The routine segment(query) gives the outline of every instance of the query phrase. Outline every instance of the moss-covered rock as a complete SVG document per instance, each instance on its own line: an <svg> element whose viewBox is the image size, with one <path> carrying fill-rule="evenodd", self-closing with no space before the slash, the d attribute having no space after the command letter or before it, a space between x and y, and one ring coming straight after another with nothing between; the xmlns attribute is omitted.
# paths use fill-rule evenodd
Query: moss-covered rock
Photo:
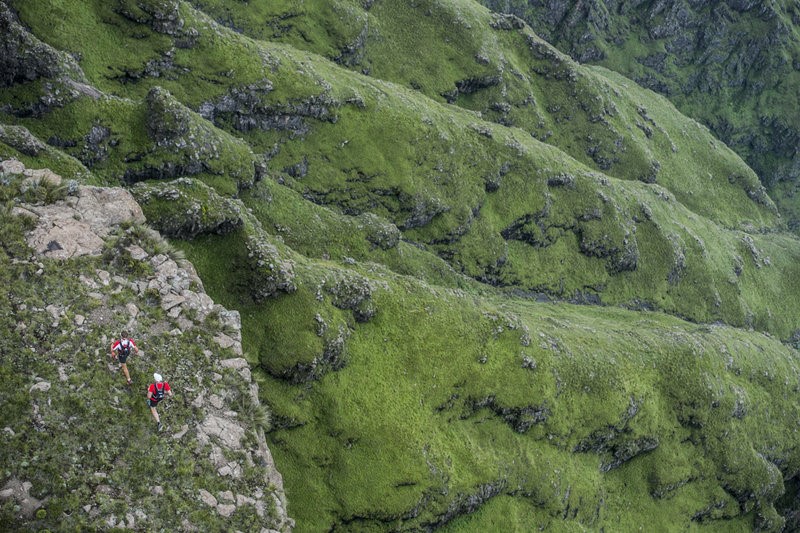
<svg viewBox="0 0 800 533"><path fill-rule="evenodd" d="M211 188L199 181L188 178L180 178L166 183L140 183L132 188L132 192L143 209L150 225L157 229L164 235L171 237L190 239L202 234L227 234L242 226L243 220L240 205L219 195Z"/></svg>
<svg viewBox="0 0 800 533"><path fill-rule="evenodd" d="M281 253L281 249L286 250L281 243L273 242L272 238L257 226L248 228L246 243L249 275L245 272L241 273L250 279L250 294L257 303L276 295L279 292L293 292L296 288L294 281L294 264L286 255Z"/></svg>
<svg viewBox="0 0 800 533"><path fill-rule="evenodd" d="M71 78L77 81L84 81L82 73L76 62L70 56L51 47L41 41L24 28L13 13L5 3L0 2L0 69L0 87L7 88L19 84L28 83L43 79Z"/></svg>
<svg viewBox="0 0 800 533"><path fill-rule="evenodd" d="M147 179L163 179L204 174L229 180L234 191L251 186L255 178L255 157L247 144L218 129L182 105L166 91L157 87L149 92L146 99L147 111L147 131L154 144L153 149L144 154L140 161L126 171L125 178L129 183ZM227 193L230 188L217 179L220 189Z"/></svg>

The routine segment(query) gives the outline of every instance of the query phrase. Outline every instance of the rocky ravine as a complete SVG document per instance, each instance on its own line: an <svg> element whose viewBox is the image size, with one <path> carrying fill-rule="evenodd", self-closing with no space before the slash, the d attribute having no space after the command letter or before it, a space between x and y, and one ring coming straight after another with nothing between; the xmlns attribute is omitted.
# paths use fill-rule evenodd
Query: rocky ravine
<svg viewBox="0 0 800 533"><path fill-rule="evenodd" d="M165 437L177 445L192 446L198 464L212 465L216 472L214 487L198 488L188 496L192 506L212 512L225 519L237 513L254 515L248 519L263 531L291 531L295 522L287 516L282 480L265 441L263 427L251 428L239 411L260 409L258 387L242 354L240 314L212 302L191 264L132 242L123 246L130 259L147 276L121 276L99 269L79 275L89 298L98 302L90 316L70 313L70 304L54 300L41 311L51 314L54 327L63 326L65 317L70 320L74 335L85 335L95 327L112 324L111 316L122 315L128 329L140 332L141 360L132 361L132 372L142 372L151 357L147 351L148 336L164 335L189 340L198 329L208 329L214 341L203 348L204 361L185 362L195 370L191 386L176 387L176 397L200 416L172 423ZM102 254L122 226L142 226L145 221L141 208L125 189L79 186L71 181L67 198L48 205L21 204L14 208L15 215L35 219L35 228L27 234L28 243L36 255L30 258L31 263L52 259L67 262ZM126 501L125 487L114 487L106 471L89 475L96 482L93 494L79 509L67 509L68 514L86 513L86 523L139 529L153 527L147 512ZM15 465L4 465L0 504L14 501L20 522L46 515L42 509L48 498L35 498L36 488L30 481L14 476ZM49 431L47 410L52 405L50 394L65 389L77 364L59 367L56 381L34 376L30 391L36 431ZM61 186L61 177L49 171L27 169L17 160L0 161L0 176L24 178L23 187ZM106 364L109 338L104 335L94 354L96 362ZM124 502L124 512L106 513L109 497ZM203 529L203 525L185 518L174 528L185 530ZM115 296L129 290L141 298L121 304ZM264 472L257 484L242 471L259 467ZM6 426L0 436L0 446L16 435L13 429ZM238 398L226 384L233 382L241 383ZM149 490L156 496L164 494L165 487L155 485ZM208 316L217 318L217 328L208 326ZM149 309L145 302L154 302L160 309ZM154 231L148 230L152 239L162 239ZM116 365L107 364L109 371L116 371ZM157 317L153 324L147 321L152 315ZM250 405L243 404L242 398L249 398ZM110 401L118 407L118 397ZM249 430L255 438L245 438Z"/></svg>

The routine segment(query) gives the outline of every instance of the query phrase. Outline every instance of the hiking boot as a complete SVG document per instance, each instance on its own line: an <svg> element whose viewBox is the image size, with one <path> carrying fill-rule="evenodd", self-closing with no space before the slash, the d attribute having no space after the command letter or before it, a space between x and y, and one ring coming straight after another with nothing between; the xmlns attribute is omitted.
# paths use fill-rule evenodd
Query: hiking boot
<svg viewBox="0 0 800 533"><path fill-rule="evenodd" d="M127 386L130 387L132 384L132 380L129 379L127 382Z"/></svg>
<svg viewBox="0 0 800 533"><path fill-rule="evenodd" d="M162 423L160 422L158 422L157 427L157 431L162 431L163 427Z"/></svg>

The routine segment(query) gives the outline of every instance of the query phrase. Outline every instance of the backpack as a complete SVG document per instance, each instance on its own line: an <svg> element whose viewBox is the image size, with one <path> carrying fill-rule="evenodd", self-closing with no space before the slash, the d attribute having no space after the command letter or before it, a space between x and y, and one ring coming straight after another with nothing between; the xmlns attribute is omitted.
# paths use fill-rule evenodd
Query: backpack
<svg viewBox="0 0 800 533"><path fill-rule="evenodd" d="M129 356L132 348L132 342L128 339L120 339L117 350L118 350L118 354L125 357Z"/></svg>
<svg viewBox="0 0 800 533"><path fill-rule="evenodd" d="M154 383L154 392L152 395L152 400L156 400L154 401L159 402L164 398L165 390L165 386L163 382L160 384L162 385L160 389L159 390L158 383Z"/></svg>

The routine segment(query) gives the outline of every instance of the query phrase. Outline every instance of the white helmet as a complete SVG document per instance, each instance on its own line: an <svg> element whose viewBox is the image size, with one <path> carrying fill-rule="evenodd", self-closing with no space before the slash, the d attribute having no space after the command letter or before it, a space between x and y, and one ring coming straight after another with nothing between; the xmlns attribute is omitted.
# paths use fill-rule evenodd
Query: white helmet
<svg viewBox="0 0 800 533"><path fill-rule="evenodd" d="M154 373L153 376L156 382L162 382L163 380L162 376L160 374L156 373Z"/></svg>

